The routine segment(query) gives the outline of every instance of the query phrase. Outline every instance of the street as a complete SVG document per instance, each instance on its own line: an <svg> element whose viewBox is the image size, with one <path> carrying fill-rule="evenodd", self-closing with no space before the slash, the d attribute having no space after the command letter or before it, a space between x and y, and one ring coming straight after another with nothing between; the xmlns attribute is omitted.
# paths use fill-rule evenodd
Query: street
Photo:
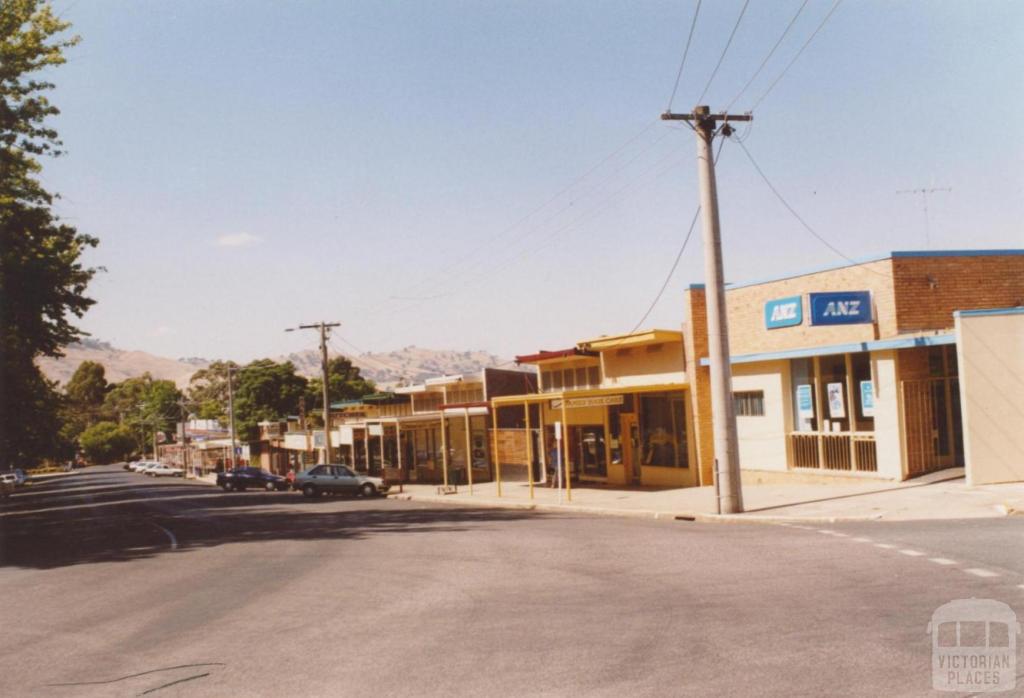
<svg viewBox="0 0 1024 698"><path fill-rule="evenodd" d="M306 499L295 493L232 493L175 479L155 480L106 465L25 488L0 507L0 694L5 696L558 695L786 695L914 696L932 694L929 620L935 608L956 598L993 598L1024 610L1024 518L811 526L697 523L432 505L382 499Z"/></svg>

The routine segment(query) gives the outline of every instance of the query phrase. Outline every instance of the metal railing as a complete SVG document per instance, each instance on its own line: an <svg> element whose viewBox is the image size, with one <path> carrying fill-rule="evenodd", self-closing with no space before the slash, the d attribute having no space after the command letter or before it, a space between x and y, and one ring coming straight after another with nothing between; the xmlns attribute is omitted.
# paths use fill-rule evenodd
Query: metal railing
<svg viewBox="0 0 1024 698"><path fill-rule="evenodd" d="M877 472L877 456L875 439L873 432L794 432L789 434L790 450L792 457L792 467L847 472Z"/></svg>

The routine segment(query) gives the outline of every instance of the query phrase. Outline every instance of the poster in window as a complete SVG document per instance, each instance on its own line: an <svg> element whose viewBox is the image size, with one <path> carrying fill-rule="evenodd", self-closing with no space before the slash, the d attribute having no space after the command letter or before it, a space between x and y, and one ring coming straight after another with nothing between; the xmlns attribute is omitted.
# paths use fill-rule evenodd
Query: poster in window
<svg viewBox="0 0 1024 698"><path fill-rule="evenodd" d="M814 418L814 411L812 391L812 386L808 384L797 385L796 393L798 409L798 415L800 419L810 419Z"/></svg>
<svg viewBox="0 0 1024 698"><path fill-rule="evenodd" d="M827 383L827 397L828 401L830 418L835 419L841 419L845 418L845 409L843 389L843 383L839 382Z"/></svg>
<svg viewBox="0 0 1024 698"><path fill-rule="evenodd" d="M874 403L873 384L871 380L860 381L861 410L864 417L874 417Z"/></svg>

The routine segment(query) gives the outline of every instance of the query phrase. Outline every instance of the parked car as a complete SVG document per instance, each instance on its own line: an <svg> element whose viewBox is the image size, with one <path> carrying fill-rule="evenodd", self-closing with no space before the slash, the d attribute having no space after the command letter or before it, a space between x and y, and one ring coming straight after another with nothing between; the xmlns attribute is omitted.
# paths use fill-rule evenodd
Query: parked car
<svg viewBox="0 0 1024 698"><path fill-rule="evenodd" d="M289 489L290 484L287 478L270 473L254 467L245 467L218 473L216 483L226 491L243 491L249 488L260 488L269 491L284 491Z"/></svg>
<svg viewBox="0 0 1024 698"><path fill-rule="evenodd" d="M8 474L13 476L14 480L14 484L16 487L20 487L26 484L28 480L28 477L23 469L16 468L11 471Z"/></svg>
<svg viewBox="0 0 1024 698"><path fill-rule="evenodd" d="M145 470L145 474L154 477L167 476L184 477L184 470L178 467L162 463L158 463L153 466Z"/></svg>
<svg viewBox="0 0 1024 698"><path fill-rule="evenodd" d="M308 497L315 497L325 493L369 496L384 495L390 487L385 484L382 479L358 474L345 465L323 464L314 467L295 476L293 487Z"/></svg>
<svg viewBox="0 0 1024 698"><path fill-rule="evenodd" d="M5 472L0 474L0 483L7 485L12 489L17 485L17 479L16 475L12 472Z"/></svg>
<svg viewBox="0 0 1024 698"><path fill-rule="evenodd" d="M129 469L135 472L142 472L146 469L156 464L154 461L141 460L133 462L129 465Z"/></svg>

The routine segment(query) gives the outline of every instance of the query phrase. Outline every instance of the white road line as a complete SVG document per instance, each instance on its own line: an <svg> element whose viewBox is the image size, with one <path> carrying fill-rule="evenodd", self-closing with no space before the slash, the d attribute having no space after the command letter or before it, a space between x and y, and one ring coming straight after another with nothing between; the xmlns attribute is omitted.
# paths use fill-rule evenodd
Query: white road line
<svg viewBox="0 0 1024 698"><path fill-rule="evenodd" d="M176 550L178 546L178 543L176 538L172 532L166 528L155 523L151 525L153 525L163 531L167 535L170 540L171 544L171 549Z"/></svg>
<svg viewBox="0 0 1024 698"><path fill-rule="evenodd" d="M986 569L980 568L970 568L963 570L967 573L980 577L988 578L1000 576L995 572Z"/></svg>
<svg viewBox="0 0 1024 698"><path fill-rule="evenodd" d="M934 558L928 558L931 562L942 565L954 565L958 563L954 560L948 558L936 557Z"/></svg>
<svg viewBox="0 0 1024 698"><path fill-rule="evenodd" d="M836 531L825 529L817 529L817 532L828 535L834 535Z"/></svg>
<svg viewBox="0 0 1024 698"><path fill-rule="evenodd" d="M916 550L908 549L902 549L897 552L908 556L915 557L926 555L925 553Z"/></svg>
<svg viewBox="0 0 1024 698"><path fill-rule="evenodd" d="M833 535L837 537L849 537L849 534L844 533L840 532L832 532L832 536Z"/></svg>
<svg viewBox="0 0 1024 698"><path fill-rule="evenodd" d="M853 538L854 541L862 543L871 543L873 539L866 537L856 537L858 538Z"/></svg>
<svg viewBox="0 0 1024 698"><path fill-rule="evenodd" d="M896 548L896 546L891 544L881 543L876 543L875 546L876 547L884 549L892 549Z"/></svg>
<svg viewBox="0 0 1024 698"><path fill-rule="evenodd" d="M1024 584L1020 584L1016 586L1018 586L1018 588L1024 589Z"/></svg>

